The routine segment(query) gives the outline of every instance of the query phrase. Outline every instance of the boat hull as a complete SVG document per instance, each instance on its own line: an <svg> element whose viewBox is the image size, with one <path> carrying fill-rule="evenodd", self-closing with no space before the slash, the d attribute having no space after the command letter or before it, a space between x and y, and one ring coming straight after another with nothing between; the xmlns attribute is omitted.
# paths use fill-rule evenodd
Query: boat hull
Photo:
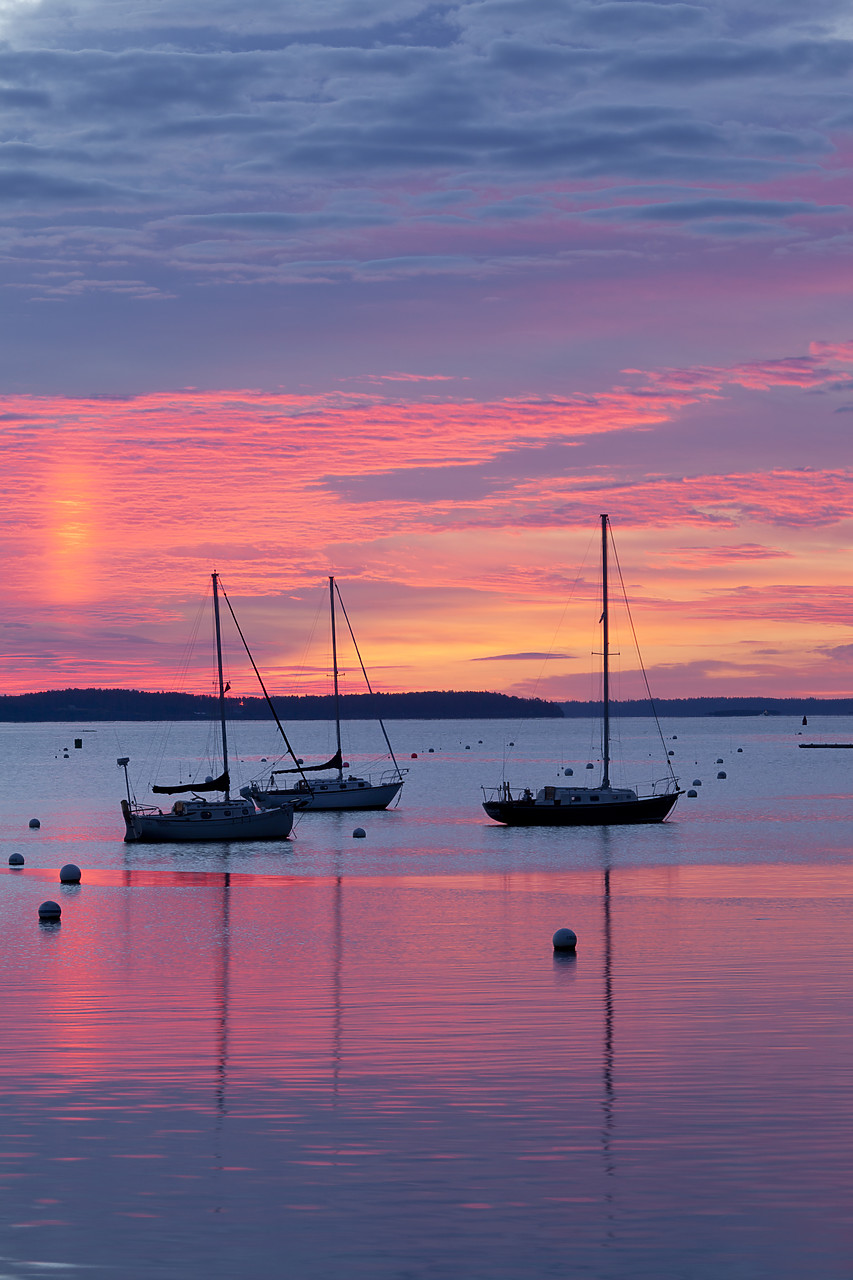
<svg viewBox="0 0 853 1280"><path fill-rule="evenodd" d="M539 827L565 827L644 824L661 822L666 819L677 801L679 792L671 792L659 796L643 797L613 804L564 806L532 800L506 800L484 801L483 807L488 816L497 822L510 826Z"/></svg>
<svg viewBox="0 0 853 1280"><path fill-rule="evenodd" d="M188 814L137 812L122 800L122 810L126 826L125 843L199 843L203 842L279 840L287 839L292 831L294 812L290 804L263 811L249 809L248 813L233 813L229 816L217 815L215 806ZM209 818L202 818L203 811L211 814Z"/></svg>
<svg viewBox="0 0 853 1280"><path fill-rule="evenodd" d="M288 803L299 806L300 812L323 811L384 810L398 795L402 787L402 780L392 783L359 787L352 786L339 788L334 783L326 790L313 789L307 790L266 790L247 788L241 792L262 809L267 810L272 807Z"/></svg>

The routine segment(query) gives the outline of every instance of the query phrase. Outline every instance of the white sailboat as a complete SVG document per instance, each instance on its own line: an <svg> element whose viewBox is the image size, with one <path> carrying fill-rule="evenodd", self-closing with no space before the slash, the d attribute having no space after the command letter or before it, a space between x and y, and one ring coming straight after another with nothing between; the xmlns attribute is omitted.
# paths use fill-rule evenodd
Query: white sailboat
<svg viewBox="0 0 853 1280"><path fill-rule="evenodd" d="M119 757L117 764L124 768L127 797L120 802L126 828L125 842L188 842L282 840L289 836L293 826L294 806L286 802L261 810L245 797L231 798L220 621L218 573L213 572L212 580L219 694L219 711L222 764L221 774L202 783L152 786L153 794L188 796L177 800L167 812L155 805L140 804L133 797L128 776L129 757ZM224 793L221 799L209 798L212 793Z"/></svg>
<svg viewBox="0 0 853 1280"><path fill-rule="evenodd" d="M337 635L336 600L340 603L369 693L373 692L334 577L329 576L329 584L336 751L330 759L318 764L306 765L296 758L279 721L275 717L295 767L272 770L268 779L256 781L240 789L241 796L263 809L289 802L306 812L340 810L385 810L399 794L404 782L403 772L398 765L382 719L378 720L393 766L378 777L346 774L342 750ZM299 780L282 786L278 778L299 775ZM321 774L325 776L308 778L308 774Z"/></svg>
<svg viewBox="0 0 853 1280"><path fill-rule="evenodd" d="M603 679L602 692L602 774L600 784L595 787L545 785L534 794L528 787L514 795L507 781L485 793L483 806L488 816L505 825L520 826L591 826L657 823L665 820L681 794L669 760L666 756L668 773L659 792L655 786L651 794L640 796L635 789L613 786L611 780L609 632L608 549L609 516L601 514L602 628Z"/></svg>

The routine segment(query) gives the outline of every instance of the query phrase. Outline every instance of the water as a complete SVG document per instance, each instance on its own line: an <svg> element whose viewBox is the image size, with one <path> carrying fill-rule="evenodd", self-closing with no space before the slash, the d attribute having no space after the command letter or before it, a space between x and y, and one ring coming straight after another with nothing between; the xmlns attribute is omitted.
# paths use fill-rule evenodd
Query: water
<svg viewBox="0 0 853 1280"><path fill-rule="evenodd" d="M853 723L831 717L802 726L778 719L673 721L667 732L683 784L702 777L698 800L682 798L671 823L640 829L504 830L486 820L477 787L499 781L506 751L512 781L542 785L570 766L586 782L592 727L582 722L538 722L523 732L507 722L405 723L391 726L409 774L400 808L385 814L311 814L286 845L187 848L124 846L118 804L124 782L114 758L128 753L142 775L167 780L205 734L199 725L179 725L156 768L148 760L151 726L0 726L5 853L24 852L24 871L1 870L5 1008L0 1099L0 1278L56 1271L158 1280L271 1276L410 1280L551 1277L814 1277L850 1280L853 1016L850 999L853 855L849 778L853 752L797 751L799 741L853 741ZM654 776L647 724L625 726L618 782ZM241 760L257 761L273 747L266 725L234 726ZM554 957L549 938L564 923L579 933L578 957ZM298 733L306 757L325 751L328 727L305 724ZM348 760L359 768L369 751L367 726L349 726ZM35 909L47 896L62 901L62 926L40 926ZM59 887L55 869L71 860L85 869L80 888Z"/></svg>

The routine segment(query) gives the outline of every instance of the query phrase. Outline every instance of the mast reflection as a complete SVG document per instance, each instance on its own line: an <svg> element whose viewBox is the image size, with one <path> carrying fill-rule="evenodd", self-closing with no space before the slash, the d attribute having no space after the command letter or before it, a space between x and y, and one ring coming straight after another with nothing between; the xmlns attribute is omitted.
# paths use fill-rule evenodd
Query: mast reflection
<svg viewBox="0 0 853 1280"><path fill-rule="evenodd" d="M231 879L230 872L225 872L222 879L221 900L220 939L216 988L217 1002L217 1033L215 1094L219 1126L227 1113L226 1094L228 1055L228 1012L230 961L230 901Z"/></svg>

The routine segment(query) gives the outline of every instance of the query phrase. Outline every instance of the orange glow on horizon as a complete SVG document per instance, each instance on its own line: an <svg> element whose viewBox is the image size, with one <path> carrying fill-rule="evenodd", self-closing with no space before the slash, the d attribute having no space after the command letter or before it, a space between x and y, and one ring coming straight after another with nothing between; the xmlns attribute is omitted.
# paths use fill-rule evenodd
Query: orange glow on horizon
<svg viewBox="0 0 853 1280"><path fill-rule="evenodd" d="M340 577L364 653L380 689L493 688L558 697L588 697L597 573L594 530L600 510L610 511L645 654L661 697L713 691L846 695L850 688L851 598L847 565L853 514L853 476L846 469L772 467L719 474L668 475L622 468L623 445L675 424L687 410L725 400L727 386L787 396L833 384L851 359L850 344L814 343L810 355L716 369L660 370L630 375L631 382L594 396L541 400L399 400L399 378L375 391L317 396L239 391L158 393L121 400L4 396L3 463L9 482L4 538L8 570L1 686L5 692L85 685L171 688L189 626L212 567L221 572L263 669L278 692L327 691L328 640L318 612L327 573ZM255 693L244 659L234 658L234 692ZM207 691L210 678L194 666L183 687ZM44 463L31 462L36 437ZM601 442L593 466L588 442ZM524 658L552 650L563 658Z"/></svg>

